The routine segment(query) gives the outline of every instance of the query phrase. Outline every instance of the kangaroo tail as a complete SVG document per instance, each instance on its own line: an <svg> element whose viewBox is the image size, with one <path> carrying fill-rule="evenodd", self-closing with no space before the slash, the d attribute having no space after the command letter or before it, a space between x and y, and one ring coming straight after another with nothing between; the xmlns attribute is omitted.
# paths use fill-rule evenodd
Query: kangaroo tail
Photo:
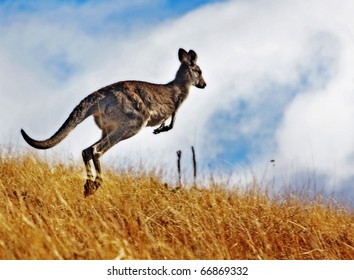
<svg viewBox="0 0 354 280"><path fill-rule="evenodd" d="M21 133L25 141L31 146L38 149L47 149L52 147L56 145L62 141L73 129L85 119L92 114L92 107L96 104L93 104L94 98L93 93L79 103L81 104L76 106L64 123L59 129L53 136L46 140L41 141L35 140L28 136L25 131L21 128Z"/></svg>

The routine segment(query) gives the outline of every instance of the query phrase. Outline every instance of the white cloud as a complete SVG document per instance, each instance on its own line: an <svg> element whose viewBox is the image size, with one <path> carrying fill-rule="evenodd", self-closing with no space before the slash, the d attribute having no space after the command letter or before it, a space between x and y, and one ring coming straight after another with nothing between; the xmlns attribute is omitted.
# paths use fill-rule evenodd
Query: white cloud
<svg viewBox="0 0 354 280"><path fill-rule="evenodd" d="M354 7L352 1L315 0L303 1L233 1L207 5L182 17L127 33L121 33L115 37L112 24L106 34L102 28L99 34L87 32L82 24L77 23L69 6L59 17L51 21L45 13L10 26L6 36L1 37L0 56L5 58L1 64L1 95L9 96L6 107L1 113L1 117L17 115L5 123L3 130L17 140L19 127L24 127L31 136L38 138L47 138L57 129L77 103L89 93L107 84L126 79L139 79L154 82L167 82L172 79L178 67L177 52L179 47L195 49L208 86L204 90L192 89L189 97L178 113L175 128L170 132L156 136L152 134L152 129L146 129L136 136L119 144L104 157L117 162L122 158L141 158L142 162L175 165L175 150L182 149L188 153L191 145L195 145L201 165L207 166L209 162L228 160L228 152L233 148L245 143L249 144L246 157L250 166L262 166L275 156L279 169L297 165L295 173L314 168L329 178L335 176L337 184L353 177L354 134L350 126L354 116L353 87L354 60L352 53L354 42L354 28L351 23ZM100 134L91 120L79 126L55 151L62 149L70 150L79 156L80 150L97 140ZM55 58L66 63L70 71L58 74L63 68L52 68L51 64ZM105 14L109 7L104 5L99 8L87 6L84 14L89 14L93 11ZM74 24L74 28L62 28L66 18Z"/></svg>

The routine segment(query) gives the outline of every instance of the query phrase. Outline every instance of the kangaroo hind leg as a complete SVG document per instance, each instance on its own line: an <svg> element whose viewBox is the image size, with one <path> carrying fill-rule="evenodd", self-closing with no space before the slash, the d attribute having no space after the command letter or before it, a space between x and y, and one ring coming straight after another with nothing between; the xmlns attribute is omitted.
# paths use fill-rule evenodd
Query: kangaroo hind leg
<svg viewBox="0 0 354 280"><path fill-rule="evenodd" d="M100 174L99 176L97 175L101 173L101 167L98 158L98 156L95 150L95 146L98 142L97 143L87 148L88 149L83 150L82 155L87 175L87 179L84 188L85 189L84 193L85 197L86 197L92 194L99 188L102 183L102 179ZM96 179L94 176L92 168L92 164L94 165L96 172Z"/></svg>
<svg viewBox="0 0 354 280"><path fill-rule="evenodd" d="M119 142L135 135L142 128L141 124L128 127L127 125L123 128L119 128L115 130L108 133L103 133L101 140L97 142L83 151L83 158L87 173L87 179L84 188L84 193L85 197L89 196L95 193L102 184L103 183L102 174L102 170L100 161L100 157L112 147ZM92 167L91 160L93 164L96 172L96 177L94 178L92 171Z"/></svg>

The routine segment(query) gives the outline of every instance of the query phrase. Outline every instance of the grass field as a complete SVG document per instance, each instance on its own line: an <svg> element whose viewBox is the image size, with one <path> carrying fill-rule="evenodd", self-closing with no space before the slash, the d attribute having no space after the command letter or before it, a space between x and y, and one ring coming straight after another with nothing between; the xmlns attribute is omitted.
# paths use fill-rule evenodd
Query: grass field
<svg viewBox="0 0 354 280"><path fill-rule="evenodd" d="M354 259L354 215L353 211L335 203L320 198L310 201L302 197L291 195L281 197L270 197L256 186L248 188L246 192L217 185L209 185L175 190L173 186L167 186L157 175L150 175L146 172L118 172L108 171L104 174L105 182L95 195L85 199L83 195L83 168L82 164L69 166L58 163L49 163L29 154L18 156L10 154L0 156L0 259L199 259Z"/></svg>

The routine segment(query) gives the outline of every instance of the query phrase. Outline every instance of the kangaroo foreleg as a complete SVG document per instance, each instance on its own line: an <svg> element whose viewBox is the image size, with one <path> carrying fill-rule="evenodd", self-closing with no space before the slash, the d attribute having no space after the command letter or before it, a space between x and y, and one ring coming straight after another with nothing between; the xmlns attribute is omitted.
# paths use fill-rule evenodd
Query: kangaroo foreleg
<svg viewBox="0 0 354 280"><path fill-rule="evenodd" d="M171 121L169 125L166 126L164 121L160 126L161 127L159 127L153 131L154 134L158 134L159 133L168 131L172 129L174 125L175 119L175 113L173 113L171 117Z"/></svg>

